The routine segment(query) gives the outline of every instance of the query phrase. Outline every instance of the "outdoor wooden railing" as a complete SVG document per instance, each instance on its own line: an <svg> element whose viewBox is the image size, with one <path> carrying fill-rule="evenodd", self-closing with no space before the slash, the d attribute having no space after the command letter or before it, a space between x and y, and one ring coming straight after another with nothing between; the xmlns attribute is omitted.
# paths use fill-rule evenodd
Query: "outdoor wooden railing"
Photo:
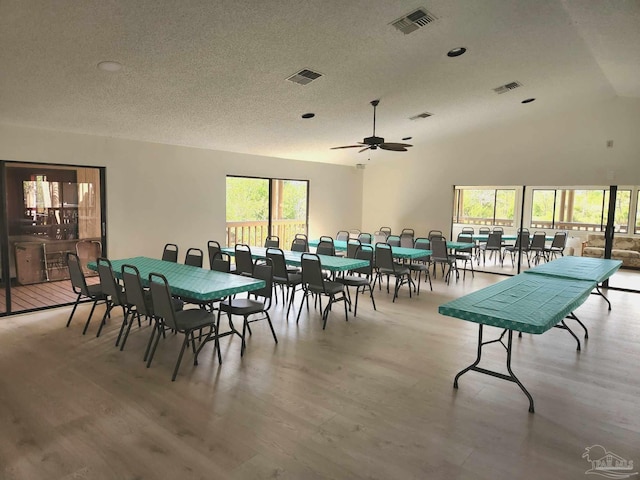
<svg viewBox="0 0 640 480"><path fill-rule="evenodd" d="M231 248L238 243L243 243L252 246L264 246L265 239L270 235L268 228L268 221L245 221L241 222L226 222L226 245ZM293 239L297 233L307 233L305 220L295 219L293 220L274 220L272 223L272 235L278 236L280 240L280 248L287 250L291 245Z"/></svg>

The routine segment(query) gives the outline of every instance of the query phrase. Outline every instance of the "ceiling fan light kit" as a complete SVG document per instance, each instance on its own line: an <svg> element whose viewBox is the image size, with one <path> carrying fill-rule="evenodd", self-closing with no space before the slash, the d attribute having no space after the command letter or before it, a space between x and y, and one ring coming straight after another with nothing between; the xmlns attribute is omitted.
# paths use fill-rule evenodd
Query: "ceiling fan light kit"
<svg viewBox="0 0 640 480"><path fill-rule="evenodd" d="M385 142L385 138L376 136L375 126L376 128L376 109L379 103L379 100L374 100L370 102L374 109L373 122L373 133L371 137L364 138L363 141L355 145L351 145L336 147L332 147L332 149L357 148L361 148L358 153L368 150L377 150L378 148L389 151L407 151L407 147L412 147L412 144L402 143L395 143Z"/></svg>

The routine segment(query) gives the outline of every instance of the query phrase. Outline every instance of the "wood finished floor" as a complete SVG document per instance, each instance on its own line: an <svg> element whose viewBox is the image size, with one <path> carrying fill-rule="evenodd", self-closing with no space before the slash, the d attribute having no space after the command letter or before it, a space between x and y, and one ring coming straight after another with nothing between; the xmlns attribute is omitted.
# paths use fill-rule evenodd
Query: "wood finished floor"
<svg viewBox="0 0 640 480"><path fill-rule="evenodd" d="M117 311L99 339L95 337L97 318L85 337L80 334L89 308L83 305L69 329L64 328L70 307L0 319L0 479L31 479L479 479L583 479L590 465L581 456L585 448L597 443L638 465L640 461L640 295L610 291L614 311L608 313L603 299L593 296L576 312L591 331L580 353L568 333L555 328L541 336L526 335L515 341L513 369L534 396L537 413L529 414L527 400L515 384L471 372L462 377L457 391L452 388L453 376L475 359L477 325L436 314L438 304L503 279L499 276L479 274L448 287L438 277L433 289L409 300L406 288L394 305L386 292L376 291L377 313L363 297L357 317L346 323L339 307L332 311L326 331L322 331L320 316L313 310L296 325L294 314L286 321L279 305L272 311L279 344L275 345L265 322L255 323L244 358L240 360L240 339L222 339L223 366L212 357L212 344L204 349L197 368L186 355L176 383L169 380L180 343L179 336L162 341L151 369L146 369L141 359L150 329L134 327L124 353L113 347L122 315ZM496 345L487 352L485 366L504 369L504 350Z"/></svg>

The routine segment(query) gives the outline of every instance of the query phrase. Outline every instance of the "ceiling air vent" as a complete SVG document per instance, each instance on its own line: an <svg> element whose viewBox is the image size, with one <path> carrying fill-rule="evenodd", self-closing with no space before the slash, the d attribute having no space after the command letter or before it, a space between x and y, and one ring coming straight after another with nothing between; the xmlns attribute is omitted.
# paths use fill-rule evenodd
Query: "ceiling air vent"
<svg viewBox="0 0 640 480"><path fill-rule="evenodd" d="M308 69L304 69L287 78L287 80L301 85L306 85L313 81L322 76L322 74L313 71Z"/></svg>
<svg viewBox="0 0 640 480"><path fill-rule="evenodd" d="M412 120L415 120L427 118L433 115L433 114L426 112L424 112L413 116L408 119Z"/></svg>
<svg viewBox="0 0 640 480"><path fill-rule="evenodd" d="M521 83L517 81L512 81L514 82L511 82L493 89L497 94L501 94L513 90L522 86L522 83Z"/></svg>
<svg viewBox="0 0 640 480"><path fill-rule="evenodd" d="M422 7L410 13L391 23L395 28L405 34L408 34L435 21L437 18L432 14Z"/></svg>

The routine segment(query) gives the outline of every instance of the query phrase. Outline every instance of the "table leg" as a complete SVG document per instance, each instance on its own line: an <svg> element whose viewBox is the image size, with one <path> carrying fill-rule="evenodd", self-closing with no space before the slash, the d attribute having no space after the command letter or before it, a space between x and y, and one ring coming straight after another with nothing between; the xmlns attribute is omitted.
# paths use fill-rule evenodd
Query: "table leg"
<svg viewBox="0 0 640 480"><path fill-rule="evenodd" d="M498 339L483 342L483 325L479 323L478 348L476 361L461 371L455 376L454 383L454 388L458 388L458 380L460 376L471 370L491 376L516 383L527 397L529 401L529 412L534 413L534 402L532 396L512 371L511 366L511 359L513 332L512 330L504 330ZM481 360L483 346L498 342L506 349L507 355L506 364L509 375L478 367ZM508 331L506 346L503 341L504 336Z"/></svg>
<svg viewBox="0 0 640 480"><path fill-rule="evenodd" d="M611 311L612 307L611 308L611 304L607 297L603 294L599 287L599 285L596 285L596 292L592 292L592 294L602 296L604 299L608 304L608 310Z"/></svg>

